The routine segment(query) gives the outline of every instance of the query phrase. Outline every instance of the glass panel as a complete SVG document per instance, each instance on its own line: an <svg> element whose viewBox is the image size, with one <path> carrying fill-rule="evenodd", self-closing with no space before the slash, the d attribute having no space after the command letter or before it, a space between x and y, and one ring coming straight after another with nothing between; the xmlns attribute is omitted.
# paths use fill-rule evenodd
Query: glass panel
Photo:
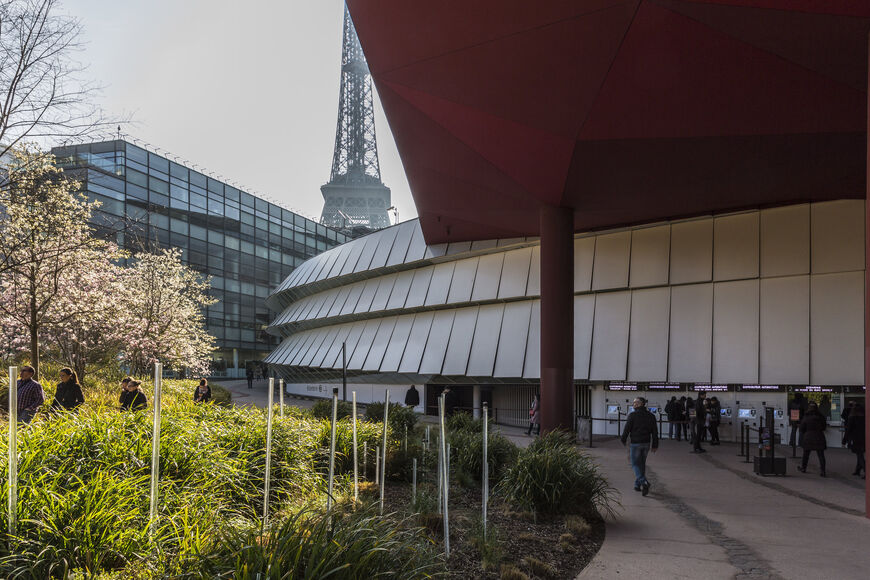
<svg viewBox="0 0 870 580"><path fill-rule="evenodd" d="M142 164L147 164L148 160L148 154L145 150L138 147L127 142L125 147L126 151L126 155L128 160L132 160L138 162Z"/></svg>
<svg viewBox="0 0 870 580"><path fill-rule="evenodd" d="M202 188L205 188L207 184L207 178L202 174L194 171L190 171L190 184L198 186Z"/></svg>
<svg viewBox="0 0 870 580"><path fill-rule="evenodd" d="M240 214L239 209L232 207L228 204L225 207L225 213L228 218L236 220L239 220Z"/></svg>
<svg viewBox="0 0 870 580"><path fill-rule="evenodd" d="M174 162L170 162L170 176L178 178L186 182L188 179L188 169Z"/></svg>
<svg viewBox="0 0 870 580"><path fill-rule="evenodd" d="M164 207L168 207L169 203L169 199L167 195L163 195L156 193L152 191L150 195L150 200L152 204L159 205Z"/></svg>
<svg viewBox="0 0 870 580"><path fill-rule="evenodd" d="M168 194L169 190L168 182L151 177L149 179L149 189L154 192L162 194Z"/></svg>
<svg viewBox="0 0 870 580"><path fill-rule="evenodd" d="M164 173L168 174L169 170L169 161L165 158L153 153L149 152L148 157L150 167Z"/></svg>
<svg viewBox="0 0 870 580"><path fill-rule="evenodd" d="M186 235L188 232L188 224L185 222L175 218L170 218L170 227L171 231L177 233Z"/></svg>
<svg viewBox="0 0 870 580"><path fill-rule="evenodd" d="M239 250L240 246L240 240L235 237L226 235L224 238L225 242L225 246L230 249Z"/></svg>
<svg viewBox="0 0 870 580"><path fill-rule="evenodd" d="M218 245L223 246L224 242L224 235L220 232L209 230L208 233L208 242L214 244Z"/></svg>
<svg viewBox="0 0 870 580"><path fill-rule="evenodd" d="M192 190L189 194L189 200L191 205L194 206L199 207L204 209L207 205L207 201L205 196L195 193Z"/></svg>
<svg viewBox="0 0 870 580"><path fill-rule="evenodd" d="M255 198L249 194L244 192L240 192L240 201L242 205L253 208L255 205Z"/></svg>
<svg viewBox="0 0 870 580"><path fill-rule="evenodd" d="M188 201L188 196L189 194L187 188L175 185L170 185L170 196L175 199L184 201Z"/></svg>
<svg viewBox="0 0 870 580"><path fill-rule="evenodd" d="M218 215L223 216L223 202L209 198L208 201L208 210L210 214L214 215Z"/></svg>
<svg viewBox="0 0 870 580"><path fill-rule="evenodd" d="M190 236L202 240L207 240L207 231L205 228L191 224L190 227Z"/></svg>

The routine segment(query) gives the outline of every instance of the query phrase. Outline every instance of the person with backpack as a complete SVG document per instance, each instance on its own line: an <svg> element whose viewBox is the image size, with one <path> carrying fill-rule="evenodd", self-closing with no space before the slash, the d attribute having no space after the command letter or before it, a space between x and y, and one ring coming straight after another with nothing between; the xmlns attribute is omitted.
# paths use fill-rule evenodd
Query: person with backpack
<svg viewBox="0 0 870 580"><path fill-rule="evenodd" d="M817 452L820 465L820 477L826 477L826 461L825 457L826 441L825 431L827 426L825 418L819 411L817 404L811 401L807 406L807 410L799 426L801 445L803 452L802 460L798 470L805 473L810 455L813 450Z"/></svg>
<svg viewBox="0 0 870 580"><path fill-rule="evenodd" d="M665 411L669 424L669 439L674 439L675 437L677 441L681 441L681 424L679 423L681 415L681 406L675 395L671 399L665 406Z"/></svg>
<svg viewBox="0 0 870 580"><path fill-rule="evenodd" d="M647 457L650 450L655 453L658 447L658 430L655 416L646 407L646 399L637 396L633 402L634 411L629 415L621 438L623 445L630 439L629 450L631 465L635 475L634 491L641 491L643 496L647 496L651 485L645 475Z"/></svg>

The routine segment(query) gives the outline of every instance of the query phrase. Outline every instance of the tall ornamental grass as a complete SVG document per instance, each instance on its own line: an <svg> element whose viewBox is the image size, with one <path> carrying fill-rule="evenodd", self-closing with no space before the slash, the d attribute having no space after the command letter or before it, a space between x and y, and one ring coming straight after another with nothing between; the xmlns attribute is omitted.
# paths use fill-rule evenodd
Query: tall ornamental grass
<svg viewBox="0 0 870 580"><path fill-rule="evenodd" d="M593 514L598 510L613 515L617 507L616 492L589 456L578 449L571 434L560 431L553 431L534 441L525 449L520 451L516 463L507 470L496 491L504 496L510 504L544 514L565 513Z"/></svg>
<svg viewBox="0 0 870 580"><path fill-rule="evenodd" d="M0 517L0 578L53 578L96 577L102 573L121 578L213 577L207 566L236 571L238 541L231 549L226 537L243 538L261 523L265 467L265 410L192 404L193 381L164 381L158 512L156 522L149 522L149 485L151 450L153 388L143 384L149 399L149 410L123 413L116 410L118 389L113 383L86 387L86 405L75 413L41 411L30 425L19 427L19 491L17 536L8 539L6 509ZM271 501L278 516L272 522L286 531L301 520L291 517L284 523L280 514L292 514L305 504L315 510L325 502L326 449L329 445L329 423L295 412L282 419L275 417L273 428ZM372 447L379 441L380 425L368 424L359 428L358 439ZM339 450L345 457L351 453L351 423L345 420L339 430ZM0 419L0 455L8 456L8 426ZM345 459L338 463L339 482L347 482L351 462ZM4 502L9 489L4 459L0 487Z"/></svg>

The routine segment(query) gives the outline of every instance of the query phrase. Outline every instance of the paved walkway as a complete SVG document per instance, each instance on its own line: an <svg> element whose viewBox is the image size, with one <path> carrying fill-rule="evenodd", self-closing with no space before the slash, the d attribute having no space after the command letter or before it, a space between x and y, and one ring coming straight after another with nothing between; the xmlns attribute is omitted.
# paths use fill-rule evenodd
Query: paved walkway
<svg viewBox="0 0 870 580"><path fill-rule="evenodd" d="M707 447L708 453L694 455L685 442L663 441L658 452L648 459L648 475L653 487L648 498L633 490L633 477L625 449L616 438L598 442L588 452L597 458L602 470L622 495L623 512L617 520L607 522L606 538L601 550L577 580L620 578L705 579L857 579L870 577L870 521L864 517L864 481L850 475L854 467L854 456L846 450L828 449L828 478L820 478L814 456L807 474L797 472L798 459L787 458L787 477L760 477L752 473L752 464L742 462L735 444ZM791 448L782 450L790 456Z"/></svg>
<svg viewBox="0 0 870 580"><path fill-rule="evenodd" d="M252 389L247 389L247 380L224 379L222 380L215 380L210 383L221 386L229 390L232 394L232 402L237 405L242 406L253 406L261 408L266 408L268 403L268 380L254 380ZM312 399L300 398L285 394L285 405L290 405L302 408L309 408L317 401ZM277 386L276 385L274 396L274 403L278 405L279 399L279 395Z"/></svg>

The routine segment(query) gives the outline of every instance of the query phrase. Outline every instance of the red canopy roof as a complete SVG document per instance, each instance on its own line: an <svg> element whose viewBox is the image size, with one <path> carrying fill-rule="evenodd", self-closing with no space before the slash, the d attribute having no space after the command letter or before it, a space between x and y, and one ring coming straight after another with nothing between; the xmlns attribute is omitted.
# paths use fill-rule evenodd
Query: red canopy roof
<svg viewBox="0 0 870 580"><path fill-rule="evenodd" d="M428 243L538 234L538 206L549 203L574 208L576 230L633 224L669 218L811 200L864 197L867 93L867 40L870 29L870 2L863 0L449 0L423 3L403 0L347 0L405 167Z"/></svg>

